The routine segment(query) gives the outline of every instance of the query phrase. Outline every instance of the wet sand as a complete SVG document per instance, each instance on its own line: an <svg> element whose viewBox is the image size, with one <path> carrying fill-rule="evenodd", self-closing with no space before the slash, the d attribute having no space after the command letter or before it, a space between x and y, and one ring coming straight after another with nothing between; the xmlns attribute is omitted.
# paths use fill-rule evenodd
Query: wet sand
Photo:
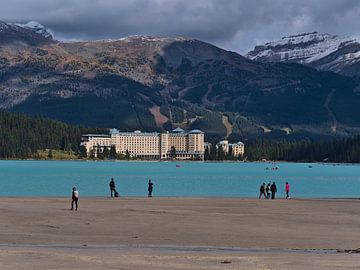
<svg viewBox="0 0 360 270"><path fill-rule="evenodd" d="M0 198L0 269L187 269L360 269L360 253L356 253L360 247L360 200L294 200L278 200L272 201L252 199L166 198L81 198L79 202L79 211L70 211L70 202L68 198Z"/></svg>

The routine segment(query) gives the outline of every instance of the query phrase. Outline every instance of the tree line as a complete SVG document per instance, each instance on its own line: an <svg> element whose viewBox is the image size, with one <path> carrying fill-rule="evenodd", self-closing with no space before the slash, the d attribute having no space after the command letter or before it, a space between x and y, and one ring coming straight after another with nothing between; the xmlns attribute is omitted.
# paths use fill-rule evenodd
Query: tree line
<svg viewBox="0 0 360 270"><path fill-rule="evenodd" d="M85 146L80 146L79 151L79 157L82 158L86 159L86 158L90 159L111 160L131 160L132 158L129 151L127 149L125 154L119 153L118 154L115 145L111 145L110 147L96 147L90 150L89 154Z"/></svg>
<svg viewBox="0 0 360 270"><path fill-rule="evenodd" d="M0 158L5 159L19 158L21 159L37 157L37 151L43 149L48 149L71 150L78 153L82 134L87 133L95 133L104 132L104 129L89 128L80 126L69 125L58 121L42 117L31 117L18 113L8 112L0 109Z"/></svg>
<svg viewBox="0 0 360 270"><path fill-rule="evenodd" d="M228 153L225 153L221 147L210 147L205 149L205 160L243 160L252 161L269 160L280 161L303 162L335 162L356 163L360 162L360 135L345 139L328 141L295 140L294 141L282 140L271 140L259 139L247 142L244 155L236 157L232 154L231 147Z"/></svg>
<svg viewBox="0 0 360 270"><path fill-rule="evenodd" d="M251 161L264 159L269 160L278 160L298 162L302 161L307 162L335 162L356 163L360 162L360 135L357 135L350 138L338 140L326 141L313 141L307 140L293 141L279 140L281 141L265 140L256 140L248 143L245 149L245 153L244 157Z"/></svg>
<svg viewBox="0 0 360 270"><path fill-rule="evenodd" d="M78 154L79 158L95 158L96 155L98 159L131 159L130 153L122 154L116 153L115 146L99 152L95 155L94 151L87 153L85 147L80 147L81 135L87 133L106 133L106 129L91 128L66 124L58 121L42 117L32 117L17 113L0 110L0 158L5 159L19 158L17 159L36 158L39 150L47 149L62 150L71 150ZM278 160L298 162L302 161L317 162L342 162L355 163L360 162L360 135L345 139L329 141L316 141L304 140L296 141L259 139L247 142L245 148L245 153L243 157L233 157L231 150L226 154L222 148L212 147L205 149L205 160L232 160L243 159L251 161L264 160ZM171 149L171 159L176 159L176 149ZM49 152L50 157L53 154Z"/></svg>
<svg viewBox="0 0 360 270"><path fill-rule="evenodd" d="M227 152L226 153L222 147L216 147L216 144L211 144L213 145L209 147L205 147L204 156L204 160L216 161L233 160L243 160L244 156L234 156L233 153L232 148L233 147L229 146L229 151Z"/></svg>

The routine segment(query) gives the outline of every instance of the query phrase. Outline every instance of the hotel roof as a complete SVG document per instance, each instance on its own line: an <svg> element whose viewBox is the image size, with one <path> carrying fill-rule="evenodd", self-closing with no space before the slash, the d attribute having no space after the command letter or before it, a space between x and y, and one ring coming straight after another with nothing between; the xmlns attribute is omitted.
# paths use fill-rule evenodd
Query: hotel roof
<svg viewBox="0 0 360 270"><path fill-rule="evenodd" d="M189 134L204 134L204 132L198 129L194 129L190 131L189 130Z"/></svg>
<svg viewBox="0 0 360 270"><path fill-rule="evenodd" d="M157 136L161 133L155 132L141 132L140 130L136 130L131 132L121 132L117 129L113 128L109 130L109 135L101 134L85 134L81 136L88 137L92 137L107 138L113 136ZM176 134L179 136L185 136L188 134L204 134L204 132L198 129L194 129L192 130L187 133L182 128L178 127L172 131L170 134Z"/></svg>
<svg viewBox="0 0 360 270"><path fill-rule="evenodd" d="M179 127L175 128L177 129L172 130L173 133L184 133L185 131Z"/></svg>
<svg viewBox="0 0 360 270"><path fill-rule="evenodd" d="M156 132L120 132L115 135L124 136L156 136L160 134Z"/></svg>
<svg viewBox="0 0 360 270"><path fill-rule="evenodd" d="M115 135L120 133L119 130L118 130L114 128L110 129L110 133L109 131L110 135Z"/></svg>
<svg viewBox="0 0 360 270"><path fill-rule="evenodd" d="M109 135L99 134L84 134L81 136L88 137L102 137L106 138L110 136Z"/></svg>
<svg viewBox="0 0 360 270"><path fill-rule="evenodd" d="M237 141L239 142L228 144L231 145L244 145L244 143L240 141Z"/></svg>

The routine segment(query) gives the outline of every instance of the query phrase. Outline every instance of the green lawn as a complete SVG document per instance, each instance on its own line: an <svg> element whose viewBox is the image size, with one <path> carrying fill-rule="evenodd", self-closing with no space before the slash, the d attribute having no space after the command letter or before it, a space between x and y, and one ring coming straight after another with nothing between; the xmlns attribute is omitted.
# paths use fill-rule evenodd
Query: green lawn
<svg viewBox="0 0 360 270"><path fill-rule="evenodd" d="M75 159L79 159L78 155L73 151L71 150L68 151L51 149L46 149L44 150L38 150L37 153L37 158L41 159L45 159L50 160L50 159L57 160L64 160Z"/></svg>

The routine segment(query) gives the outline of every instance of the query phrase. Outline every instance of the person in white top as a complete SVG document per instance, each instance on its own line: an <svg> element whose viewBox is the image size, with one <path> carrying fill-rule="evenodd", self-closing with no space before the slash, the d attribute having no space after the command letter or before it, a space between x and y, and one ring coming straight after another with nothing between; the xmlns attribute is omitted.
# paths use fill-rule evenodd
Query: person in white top
<svg viewBox="0 0 360 270"><path fill-rule="evenodd" d="M73 187L72 191L72 195L71 210L75 209L74 208L74 202L75 204L76 209L75 207L76 212L78 209L78 205L79 193L77 189L75 188L77 187Z"/></svg>

